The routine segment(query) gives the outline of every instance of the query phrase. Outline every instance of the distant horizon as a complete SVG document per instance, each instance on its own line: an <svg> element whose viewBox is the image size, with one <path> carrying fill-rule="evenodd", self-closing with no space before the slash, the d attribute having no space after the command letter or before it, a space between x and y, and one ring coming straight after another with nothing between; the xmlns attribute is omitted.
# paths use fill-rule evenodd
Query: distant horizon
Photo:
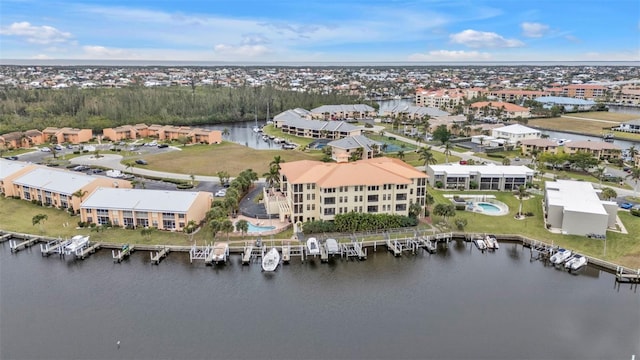
<svg viewBox="0 0 640 360"><path fill-rule="evenodd" d="M309 66L332 67L372 66L376 67L383 66L510 66L640 66L640 61L565 61L561 60L553 61L446 61L317 61L283 61L279 62L265 61L221 61L179 60L129 60L107 59L0 59L0 66L125 66L238 66L242 67L251 66L275 66L298 67Z"/></svg>

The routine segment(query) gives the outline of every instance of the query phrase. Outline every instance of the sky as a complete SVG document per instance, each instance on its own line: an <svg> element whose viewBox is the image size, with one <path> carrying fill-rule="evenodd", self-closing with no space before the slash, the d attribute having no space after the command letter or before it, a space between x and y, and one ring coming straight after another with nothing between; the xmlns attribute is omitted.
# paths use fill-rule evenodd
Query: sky
<svg viewBox="0 0 640 360"><path fill-rule="evenodd" d="M41 59L266 62L426 62L579 61L640 61L640 0L631 0L356 0L335 1L331 0L102 0L69 1L47 0L0 0L0 59Z"/></svg>

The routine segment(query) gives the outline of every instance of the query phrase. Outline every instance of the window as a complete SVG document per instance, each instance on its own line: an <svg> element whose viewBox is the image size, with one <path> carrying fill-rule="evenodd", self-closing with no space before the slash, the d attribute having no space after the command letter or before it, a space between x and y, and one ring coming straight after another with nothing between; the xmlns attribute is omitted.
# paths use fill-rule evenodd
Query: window
<svg viewBox="0 0 640 360"><path fill-rule="evenodd" d="M377 202L378 200L378 195L368 195L367 200L369 202Z"/></svg>
<svg viewBox="0 0 640 360"><path fill-rule="evenodd" d="M396 211L406 211L407 207L407 205L405 204L396 204Z"/></svg>
<svg viewBox="0 0 640 360"><path fill-rule="evenodd" d="M370 213L377 213L378 211L378 206L368 206L367 208L367 212Z"/></svg>
<svg viewBox="0 0 640 360"><path fill-rule="evenodd" d="M175 229L175 220L165 220L167 219L163 220L163 228L166 229Z"/></svg>
<svg viewBox="0 0 640 360"><path fill-rule="evenodd" d="M324 200L323 204L328 205L332 205L336 203L335 197L326 197L328 198L324 198Z"/></svg>

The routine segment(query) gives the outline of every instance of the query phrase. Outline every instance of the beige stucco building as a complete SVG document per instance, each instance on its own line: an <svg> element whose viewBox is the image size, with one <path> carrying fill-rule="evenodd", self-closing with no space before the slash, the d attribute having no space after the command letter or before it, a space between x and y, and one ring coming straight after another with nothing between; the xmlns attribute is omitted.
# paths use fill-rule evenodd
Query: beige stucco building
<svg viewBox="0 0 640 360"><path fill-rule="evenodd" d="M426 191L426 174L397 159L382 157L346 163L328 163L309 160L281 163L281 179L279 189L265 189L265 204L270 214L279 214L282 220L290 220L296 223L317 220L333 220L335 215L352 212L377 213L408 215L410 206L413 202L424 206Z"/></svg>
<svg viewBox="0 0 640 360"><path fill-rule="evenodd" d="M42 132L43 142L49 142L61 144L64 143L78 144L87 142L91 140L93 136L93 133L91 129L84 129L70 128L66 127L64 128L46 127Z"/></svg>
<svg viewBox="0 0 640 360"><path fill-rule="evenodd" d="M556 154L559 146L555 141L547 139L529 139L521 140L520 143L521 151L523 155L530 155L534 152L541 153L551 153Z"/></svg>
<svg viewBox="0 0 640 360"><path fill-rule="evenodd" d="M113 141L127 140L132 139L137 139L145 137L153 137L159 140L176 140L183 137L189 140L188 143L195 144L218 144L222 142L222 132L219 130L209 130L198 128L194 128L183 126L179 127L170 125L155 125L137 124L135 125L125 125L114 128L109 128L103 129L103 136Z"/></svg>
<svg viewBox="0 0 640 360"><path fill-rule="evenodd" d="M198 225L204 220L213 200L213 194L208 192L171 191L161 190L99 188L88 196L81 206L80 211L81 221L99 224L109 224L130 228L145 227L152 227L162 230L181 231L192 220Z"/></svg>
<svg viewBox="0 0 640 360"><path fill-rule="evenodd" d="M614 144L602 141L572 141L564 144L564 151L570 155L579 152L585 152L590 154L593 156L603 160L610 160L619 159L622 154L622 149Z"/></svg>

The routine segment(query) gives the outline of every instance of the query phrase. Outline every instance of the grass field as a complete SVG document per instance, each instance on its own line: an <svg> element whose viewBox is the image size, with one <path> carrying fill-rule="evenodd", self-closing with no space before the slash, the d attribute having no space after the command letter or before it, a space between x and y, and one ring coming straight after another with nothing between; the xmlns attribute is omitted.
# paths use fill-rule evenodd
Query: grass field
<svg viewBox="0 0 640 360"><path fill-rule="evenodd" d="M226 171L232 176L236 176L241 172L247 169L253 169L260 176L269 171L269 165L275 156L280 156L287 162L302 160L320 160L323 154L319 151L304 152L297 150L257 150L230 142L224 142L218 145L197 145L184 147L179 151L175 151L144 157L148 162L147 168L155 170L187 174L215 176L218 171Z"/></svg>
<svg viewBox="0 0 640 360"><path fill-rule="evenodd" d="M566 114L567 116L584 118L589 119L604 120L618 122L623 122L638 118L638 116L633 114L618 113L612 112L583 112L579 113L570 113Z"/></svg>
<svg viewBox="0 0 640 360"><path fill-rule="evenodd" d="M538 119L532 119L528 121L528 125L558 131L567 131L581 133L596 136L600 136L604 133L611 132L610 128L621 122L627 121L639 117L633 115L627 114L600 112L588 113L567 114L572 117L562 117ZM640 134L620 132L614 132L615 136L622 139L640 141ZM611 121L610 122L600 121L601 120ZM580 117L580 119L573 118Z"/></svg>

